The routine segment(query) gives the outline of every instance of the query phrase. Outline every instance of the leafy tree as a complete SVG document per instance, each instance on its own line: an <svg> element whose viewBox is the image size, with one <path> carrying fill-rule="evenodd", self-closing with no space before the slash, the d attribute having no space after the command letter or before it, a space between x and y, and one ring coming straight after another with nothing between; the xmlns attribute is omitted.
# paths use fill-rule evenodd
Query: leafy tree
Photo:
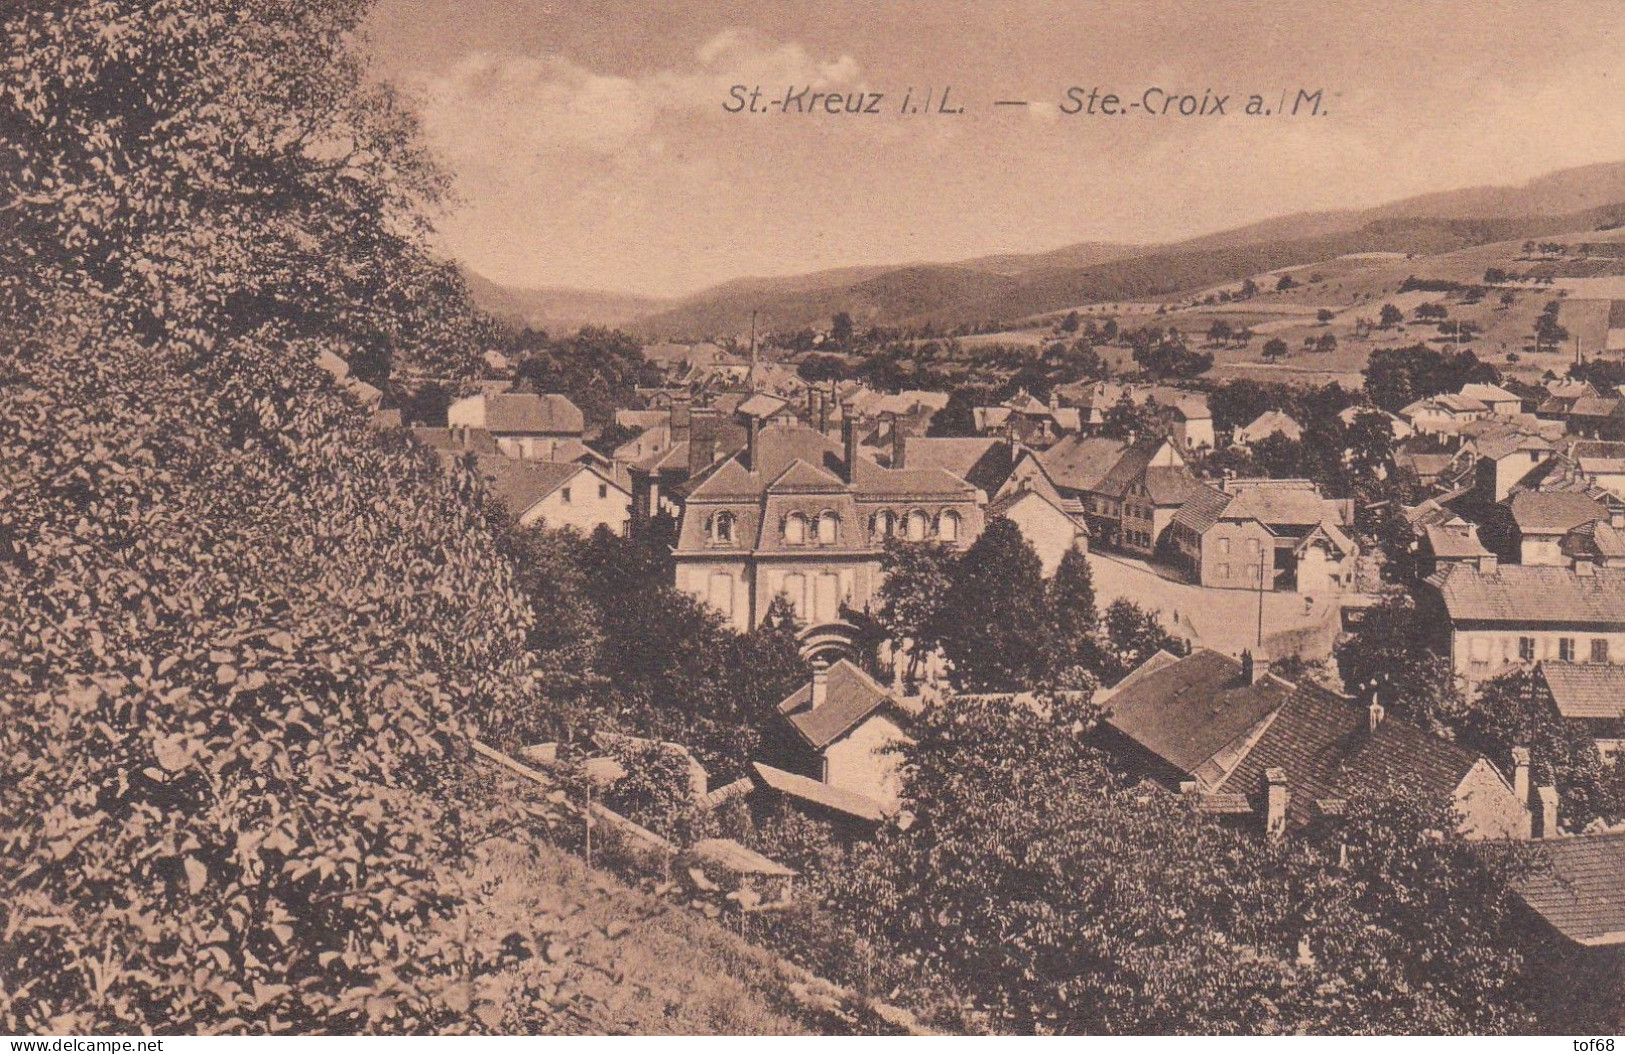
<svg viewBox="0 0 1625 1054"><path fill-rule="evenodd" d="M520 362L515 371L516 388L526 391L564 394L578 406L589 423L599 425L611 424L616 408L636 404L636 387L652 383L658 378L653 368L644 358L640 341L620 331L588 326L567 338L555 340L527 329L515 338L511 349Z"/></svg>
<svg viewBox="0 0 1625 1054"><path fill-rule="evenodd" d="M1084 552L1072 547L1065 552L1046 590L1051 625L1048 633L1050 652L1047 661L1049 682L1057 686L1071 688L1078 687L1084 678L1097 675L1102 665L1098 642L1099 620L1091 568Z"/></svg>
<svg viewBox="0 0 1625 1054"><path fill-rule="evenodd" d="M953 548L933 542L909 542L888 536L882 559L882 583L876 594L877 617L894 643L908 657L904 676L911 681L917 676L921 662L938 647L942 608L953 579L958 554Z"/></svg>
<svg viewBox="0 0 1625 1054"><path fill-rule="evenodd" d="M936 634L948 659L953 663L953 682L964 690L1009 691L1030 689L1042 676L1047 625L1040 559L1014 522L998 516L990 521L971 548L959 559L940 609Z"/></svg>
<svg viewBox="0 0 1625 1054"><path fill-rule="evenodd" d="M1547 303L1534 323L1535 351L1539 352L1546 347L1556 348L1569 337L1569 331L1558 322L1561 305L1560 301L1554 300Z"/></svg>
<svg viewBox="0 0 1625 1054"><path fill-rule="evenodd" d="M1284 292L1296 287L1298 283L1289 275L1282 275L1276 285L1276 292Z"/></svg>
<svg viewBox="0 0 1625 1054"><path fill-rule="evenodd" d="M830 338L837 347L844 349L849 346L853 336L853 321L850 314L844 310L835 314L831 319Z"/></svg>
<svg viewBox="0 0 1625 1054"><path fill-rule="evenodd" d="M1139 402L1133 399L1129 391L1125 390L1116 403L1106 409L1099 434L1105 437L1122 440L1166 435L1169 431L1169 424L1161 407L1151 401Z"/></svg>
<svg viewBox="0 0 1625 1054"><path fill-rule="evenodd" d="M841 381L849 378L850 372L845 361L840 356L813 353L808 355L797 365L797 374L804 380L815 384L832 380Z"/></svg>
<svg viewBox="0 0 1625 1054"><path fill-rule="evenodd" d="M1263 357L1267 359L1278 359L1283 357L1287 354L1288 348L1284 340L1277 338L1273 338L1264 344L1262 351Z"/></svg>
<svg viewBox="0 0 1625 1054"><path fill-rule="evenodd" d="M1463 694L1448 657L1432 649L1439 636L1438 617L1420 608L1406 596L1390 597L1367 611L1355 634L1335 645L1334 653L1347 691L1361 699L1370 699L1373 693L1389 712L1438 731L1457 718L1465 706Z"/></svg>
<svg viewBox="0 0 1625 1054"><path fill-rule="evenodd" d="M1071 311L1063 318L1059 324L1060 330L1065 333L1075 333L1079 329L1080 321L1080 317L1077 311Z"/></svg>
<svg viewBox="0 0 1625 1054"><path fill-rule="evenodd" d="M1365 390L1374 405L1389 412L1396 412L1417 399L1457 390L1467 383L1498 383L1501 375L1491 364L1481 362L1471 350L1445 351L1418 344L1406 347L1377 349L1372 352L1365 370Z"/></svg>
<svg viewBox="0 0 1625 1054"><path fill-rule="evenodd" d="M1103 621L1104 634L1102 664L1102 679L1108 684L1114 684L1162 649L1178 656L1189 652L1189 644L1165 631L1157 613L1143 608L1127 598L1118 598L1107 607Z"/></svg>
<svg viewBox="0 0 1625 1054"><path fill-rule="evenodd" d="M1379 314L1379 323L1382 328L1391 328L1403 322L1404 315L1397 307L1390 303L1385 303L1381 308Z"/></svg>
<svg viewBox="0 0 1625 1054"><path fill-rule="evenodd" d="M1328 324L1334 320L1336 314L1330 309L1322 308L1317 311L1316 316L1318 322L1323 325Z"/></svg>
<svg viewBox="0 0 1625 1054"><path fill-rule="evenodd" d="M980 388L958 387L950 391L948 403L933 414L927 430L927 436L934 437L975 436L976 432L974 409L990 397L988 393Z"/></svg>

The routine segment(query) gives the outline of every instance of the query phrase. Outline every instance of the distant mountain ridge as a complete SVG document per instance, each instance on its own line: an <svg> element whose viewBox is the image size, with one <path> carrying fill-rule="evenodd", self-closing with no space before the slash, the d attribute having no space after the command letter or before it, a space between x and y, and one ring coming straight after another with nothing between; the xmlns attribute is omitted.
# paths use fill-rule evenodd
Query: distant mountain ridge
<svg viewBox="0 0 1625 1054"><path fill-rule="evenodd" d="M622 327L651 338L694 339L745 333L755 310L763 331L825 326L834 313L847 310L859 325L951 325L997 320L1010 321L1093 302L1161 296L1197 290L1281 267L1302 265L1349 253L1375 251L1438 253L1493 241L1548 237L1625 221L1625 161L1562 170L1516 186L1479 187L1432 193L1369 208L1293 214L1169 244L1144 245L1086 242L1033 254L995 254L958 262L837 268L798 276L737 279L673 300L567 290L511 290L470 274L475 300L501 318L555 319L550 328L573 328L586 322Z"/></svg>

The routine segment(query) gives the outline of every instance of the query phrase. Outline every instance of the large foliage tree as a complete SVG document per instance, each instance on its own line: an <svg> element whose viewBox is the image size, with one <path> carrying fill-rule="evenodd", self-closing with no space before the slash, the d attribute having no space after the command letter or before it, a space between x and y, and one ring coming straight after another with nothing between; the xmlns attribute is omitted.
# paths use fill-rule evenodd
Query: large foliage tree
<svg viewBox="0 0 1625 1054"><path fill-rule="evenodd" d="M0 913L0 1031L284 1030L375 1031L545 1027L555 1011L540 992L495 976L532 952L524 934L485 916L497 858L518 818L468 785L468 741L537 706L531 616L466 472L448 472L400 436L377 436L314 362L321 354L425 363L462 356L477 329L454 272L426 254L427 214L444 183L420 151L412 118L389 90L370 81L353 41L368 4L342 1L217 4L180 0L37 1L0 11L0 307L9 320L0 340L0 672L0 864L8 889Z"/></svg>
<svg viewBox="0 0 1625 1054"><path fill-rule="evenodd" d="M998 516L990 521L971 548L958 560L939 612L937 636L953 668L953 682L965 690L994 691L1026 690L1042 677L1047 628L1041 560L1013 521Z"/></svg>

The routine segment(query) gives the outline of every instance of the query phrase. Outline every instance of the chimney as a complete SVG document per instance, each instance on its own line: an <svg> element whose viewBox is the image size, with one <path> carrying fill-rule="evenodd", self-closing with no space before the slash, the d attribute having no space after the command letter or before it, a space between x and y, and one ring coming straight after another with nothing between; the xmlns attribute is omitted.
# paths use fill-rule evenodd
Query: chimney
<svg viewBox="0 0 1625 1054"><path fill-rule="evenodd" d="M1284 833L1286 826L1286 813L1289 796L1285 771L1278 767L1269 767L1264 774L1266 789L1265 833L1270 837L1277 837Z"/></svg>
<svg viewBox="0 0 1625 1054"><path fill-rule="evenodd" d="M853 403L848 400L842 402L842 434L844 450L843 478L846 483L853 483L855 476L855 466L858 455L858 434Z"/></svg>
<svg viewBox="0 0 1625 1054"><path fill-rule="evenodd" d="M1512 758L1514 770L1513 785L1514 793L1518 801L1526 807L1530 806L1530 752L1528 748L1520 746L1512 749Z"/></svg>
<svg viewBox="0 0 1625 1054"><path fill-rule="evenodd" d="M1481 574L1490 575L1494 575L1498 574L1498 557L1492 552L1480 557L1478 561L1478 569Z"/></svg>
<svg viewBox="0 0 1625 1054"><path fill-rule="evenodd" d="M827 434L828 422L828 398L822 390L817 390L816 395L816 408L815 428L821 433Z"/></svg>
<svg viewBox="0 0 1625 1054"><path fill-rule="evenodd" d="M1049 394L1048 404L1051 411L1060 410L1060 399L1057 388L1052 388Z"/></svg>
<svg viewBox="0 0 1625 1054"><path fill-rule="evenodd" d="M1572 569L1577 577L1594 577L1595 565L1589 561L1582 559L1577 559Z"/></svg>
<svg viewBox="0 0 1625 1054"><path fill-rule="evenodd" d="M745 463L746 468L752 472L759 472L758 457L758 440L761 424L760 419L753 415L749 415L746 420L747 440L746 444Z"/></svg>
<svg viewBox="0 0 1625 1054"><path fill-rule="evenodd" d="M1531 834L1535 838L1546 839L1559 837L1558 821L1559 798L1555 786L1543 786L1537 789L1538 810L1532 810L1533 829Z"/></svg>
<svg viewBox="0 0 1625 1054"><path fill-rule="evenodd" d="M689 475L692 479L713 463L716 457L718 418L717 412L713 407L693 408L691 415L689 458Z"/></svg>
<svg viewBox="0 0 1625 1054"><path fill-rule="evenodd" d="M1240 656L1242 682L1249 685L1255 683L1254 674L1254 659L1250 650L1244 649Z"/></svg>
<svg viewBox="0 0 1625 1054"><path fill-rule="evenodd" d="M824 665L818 665L813 667L811 687L811 709L815 711L823 705L826 699L827 693L828 667Z"/></svg>
<svg viewBox="0 0 1625 1054"><path fill-rule="evenodd" d="M892 459L891 468L896 469L904 469L905 463L906 445L900 418L898 414L891 414L891 420Z"/></svg>
<svg viewBox="0 0 1625 1054"><path fill-rule="evenodd" d="M1385 709L1380 703L1374 691L1372 701L1368 709L1369 721L1369 732L1374 735L1380 727L1385 717Z"/></svg>
<svg viewBox="0 0 1625 1054"><path fill-rule="evenodd" d="M673 445L689 441L691 424L691 397L686 391L672 396L670 408L670 432Z"/></svg>

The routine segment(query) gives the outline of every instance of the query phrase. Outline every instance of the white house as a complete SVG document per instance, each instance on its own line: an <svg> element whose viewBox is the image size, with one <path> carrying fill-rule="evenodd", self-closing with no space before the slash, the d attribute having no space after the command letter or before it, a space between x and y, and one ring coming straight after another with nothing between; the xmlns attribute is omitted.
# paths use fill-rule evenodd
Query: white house
<svg viewBox="0 0 1625 1054"><path fill-rule="evenodd" d="M617 533L625 533L631 516L631 495L628 488L615 481L607 471L589 463L518 460L500 457L480 457L477 464L491 492L502 499L521 525L539 524L552 528L574 528L587 534L602 525Z"/></svg>

